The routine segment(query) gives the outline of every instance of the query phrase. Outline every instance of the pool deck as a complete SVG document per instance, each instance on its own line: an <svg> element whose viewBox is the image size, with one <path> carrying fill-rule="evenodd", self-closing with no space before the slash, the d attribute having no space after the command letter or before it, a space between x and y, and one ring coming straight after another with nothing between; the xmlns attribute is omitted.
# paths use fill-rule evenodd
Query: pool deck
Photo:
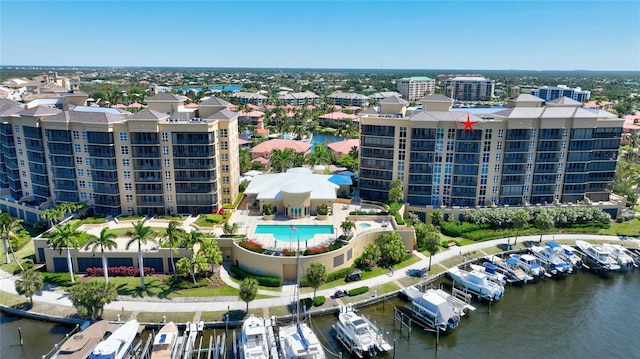
<svg viewBox="0 0 640 359"><path fill-rule="evenodd" d="M297 245L295 240L291 242L284 242L276 241L272 234L256 234L255 230L258 224L267 225L330 225L334 227L334 234L316 234L313 239L300 243L302 249L326 245L330 244L343 234L340 227L343 221L346 221L350 211L363 210L378 210L378 208L349 204L333 203L332 210L327 220L319 220L314 216L296 219L291 219L281 214L276 215L275 220L264 220L262 215L257 211L238 210L233 212L229 222L238 224L238 234L246 234L248 239L253 240L262 244L267 249L279 251L286 249L295 250ZM385 223L374 221L358 221L353 223L355 223L354 234L357 235L363 232L385 227ZM371 227L363 228L358 225L366 222ZM295 231L291 233L295 236Z"/></svg>

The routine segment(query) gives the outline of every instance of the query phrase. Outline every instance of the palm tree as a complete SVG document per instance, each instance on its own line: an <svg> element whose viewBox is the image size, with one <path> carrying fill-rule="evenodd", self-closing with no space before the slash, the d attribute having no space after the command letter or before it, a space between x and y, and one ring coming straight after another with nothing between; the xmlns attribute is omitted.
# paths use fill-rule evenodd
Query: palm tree
<svg viewBox="0 0 640 359"><path fill-rule="evenodd" d="M49 222L49 227L53 227L55 221L55 223L56 223L60 221L63 217L63 212L56 208L46 209L41 215L41 218Z"/></svg>
<svg viewBox="0 0 640 359"><path fill-rule="evenodd" d="M243 174L251 169L251 165L252 161L250 150L242 148L239 151L239 161L240 173Z"/></svg>
<svg viewBox="0 0 640 359"><path fill-rule="evenodd" d="M237 223L233 223L225 222L223 226L223 233L227 235L234 235L238 228L238 224Z"/></svg>
<svg viewBox="0 0 640 359"><path fill-rule="evenodd" d="M340 228L341 228L345 236L348 237L351 233L352 229L355 228L355 223L351 221L343 221L341 224Z"/></svg>
<svg viewBox="0 0 640 359"><path fill-rule="evenodd" d="M540 238L539 243L540 241L541 243L544 232L545 232L554 227L555 224L553 216L550 213L546 212L541 212L536 216L534 224L536 228L540 229Z"/></svg>
<svg viewBox="0 0 640 359"><path fill-rule="evenodd" d="M443 214L442 211L439 210L435 210L429 214L432 224L437 226L438 225L442 222L443 218Z"/></svg>
<svg viewBox="0 0 640 359"><path fill-rule="evenodd" d="M629 143L628 161L629 160L633 162L636 162L637 158L638 148L640 144L640 136L635 134L630 133L626 136Z"/></svg>
<svg viewBox="0 0 640 359"><path fill-rule="evenodd" d="M249 302L254 300L257 294L258 288L258 281L254 278L244 278L240 285L240 289L239 296L241 300L246 302L246 309L245 313L248 313L248 308Z"/></svg>
<svg viewBox="0 0 640 359"><path fill-rule="evenodd" d="M186 248L191 250L192 254L190 270L192 277L193 283L196 284L195 274L195 270L193 270L194 264L195 263L197 250L196 245L203 243L204 239L204 235L200 231L193 230L187 234L184 239L183 242Z"/></svg>
<svg viewBox="0 0 640 359"><path fill-rule="evenodd" d="M132 244L136 243L138 247L138 260L141 282L141 291L146 289L144 282L144 271L142 251L142 246L150 242L157 244L157 242L155 239L156 232L151 229L151 227L145 226L146 219L141 219L133 225L133 230L126 233L131 237L126 246L127 250Z"/></svg>
<svg viewBox="0 0 640 359"><path fill-rule="evenodd" d="M517 242L517 238L520 232L525 226L529 221L530 219L529 213L525 210L523 209L520 209L516 210L513 217L512 222L517 231L516 232L516 236L514 242L514 246Z"/></svg>
<svg viewBox="0 0 640 359"><path fill-rule="evenodd" d="M0 214L0 236L2 239L3 247L5 254L5 260L7 264L11 263L9 256L10 251L15 261L22 272L24 270L22 266L16 257L11 243L11 239L24 230L21 224L22 220L15 218L11 216L7 212Z"/></svg>
<svg viewBox="0 0 640 359"><path fill-rule="evenodd" d="M332 160L333 160L331 152L327 148L326 144L316 144L313 151L309 153L305 156L305 162L310 165L314 165L318 164L323 165L327 165L331 164Z"/></svg>
<svg viewBox="0 0 640 359"><path fill-rule="evenodd" d="M23 272L21 278L15 281L15 287L17 294L24 295L29 298L29 299L33 307L33 295L43 290L44 280L42 274L32 269Z"/></svg>
<svg viewBox="0 0 640 359"><path fill-rule="evenodd" d="M85 246L85 250L91 247L93 257L95 256L96 248L100 247L103 269L105 281L107 283L109 282L108 275L108 269L107 260L104 252L105 248L112 250L117 248L117 243L114 239L117 237L115 233L109 231L107 226L101 230L99 238L94 235L90 235Z"/></svg>
<svg viewBox="0 0 640 359"><path fill-rule="evenodd" d="M164 240L165 243L169 244L170 248L170 261L172 266L174 279L175 279L176 275L175 263L173 257L174 252L177 252L177 248L176 248L183 239L186 233L182 228L179 228L179 222L171 220L173 221L170 221L166 230L166 236Z"/></svg>
<svg viewBox="0 0 640 359"><path fill-rule="evenodd" d="M67 262L71 283L74 283L74 276L73 265L71 255L71 249L77 249L78 245L78 236L82 233L71 223L67 223L63 225L55 227L49 240L49 243L53 249L59 250L60 254L65 247L67 254Z"/></svg>

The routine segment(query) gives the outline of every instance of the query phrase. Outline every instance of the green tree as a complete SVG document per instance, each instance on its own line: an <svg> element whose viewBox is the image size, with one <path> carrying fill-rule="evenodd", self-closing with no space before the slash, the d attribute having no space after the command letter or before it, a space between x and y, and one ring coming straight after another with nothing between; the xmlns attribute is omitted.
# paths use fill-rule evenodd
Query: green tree
<svg viewBox="0 0 640 359"><path fill-rule="evenodd" d="M541 242L544 233L554 227L555 223L552 215L548 211L544 211L539 213L536 217L534 223L535 227L540 230L540 238L539 242Z"/></svg>
<svg viewBox="0 0 640 359"><path fill-rule="evenodd" d="M391 181L389 189L388 196L389 201L396 203L403 198L403 193L402 182L398 179L396 179Z"/></svg>
<svg viewBox="0 0 640 359"><path fill-rule="evenodd" d="M166 235L164 239L164 243L168 244L170 248L170 261L172 265L174 280L176 276L176 272L175 263L173 256L177 251L177 246L181 243L183 239L186 234L184 230L179 227L179 222L173 220L169 222L166 231Z"/></svg>
<svg viewBox="0 0 640 359"><path fill-rule="evenodd" d="M92 281L81 283L72 287L69 291L69 297L81 317L93 320L103 317L104 306L112 302L116 299L118 294L115 284L103 282L96 280L92 280Z"/></svg>
<svg viewBox="0 0 640 359"><path fill-rule="evenodd" d="M315 303L317 289L325 282L326 278L326 270L325 266L319 263L312 263L307 269L306 276L306 280L309 286L314 289L313 300Z"/></svg>
<svg viewBox="0 0 640 359"><path fill-rule="evenodd" d="M48 221L50 229L55 224L53 223L57 223L63 218L64 214L62 211L56 208L46 209L41 215L41 219Z"/></svg>
<svg viewBox="0 0 640 359"><path fill-rule="evenodd" d="M391 231L387 232L384 232L375 239L375 244L380 248L381 256L380 260L382 264L389 265L395 264L400 262L404 257L406 253L406 249L402 240L402 239L398 233Z"/></svg>
<svg viewBox="0 0 640 359"><path fill-rule="evenodd" d="M443 218L443 212L437 209L433 211L429 214L432 224L433 224L437 226L438 225L442 222Z"/></svg>
<svg viewBox="0 0 640 359"><path fill-rule="evenodd" d="M92 254L94 257L98 246L100 249L102 262L105 281L107 284L109 281L108 274L108 270L107 259L105 255L105 248L112 250L118 247L116 241L115 243L116 233L110 232L108 227L103 227L98 238L96 235L90 235L85 246L85 249L91 248Z"/></svg>
<svg viewBox="0 0 640 359"><path fill-rule="evenodd" d="M512 222L512 223L515 229L516 227L516 236L514 242L514 246L517 242L517 239L520 232L530 220L529 212L524 209L517 209L513 215Z"/></svg>
<svg viewBox="0 0 640 359"><path fill-rule="evenodd" d="M0 214L0 236L2 240L3 248L5 255L5 260L7 264L11 263L9 256L9 251L22 272L24 269L17 259L12 244L11 239L16 237L20 233L25 229L21 226L22 220L11 216L9 213L4 212Z"/></svg>
<svg viewBox="0 0 640 359"><path fill-rule="evenodd" d="M340 226L341 229L346 237L350 237L351 234L353 229L355 228L355 223L351 221L343 221Z"/></svg>
<svg viewBox="0 0 640 359"><path fill-rule="evenodd" d="M258 281L254 278L246 278L241 282L240 287L239 296L242 301L246 302L246 313L248 313L248 308L249 302L253 301L256 298L258 290Z"/></svg>
<svg viewBox="0 0 640 359"><path fill-rule="evenodd" d="M60 254L63 248L66 249L68 270L69 270L71 284L74 283L74 273L71 253L71 249L77 249L78 245L78 236L82 234L77 229L73 223L65 223L64 225L55 227L49 239L49 244L53 249L58 250Z"/></svg>
<svg viewBox="0 0 640 359"><path fill-rule="evenodd" d="M424 248L430 253L429 260L429 265L428 270L430 271L431 269L432 257L438 250L440 246L440 235L437 231L433 230L434 231L428 231L424 239Z"/></svg>
<svg viewBox="0 0 640 359"><path fill-rule="evenodd" d="M144 281L144 268L142 248L144 244L145 245L150 242L154 244L158 244L154 237L158 234L149 227L145 225L145 219L142 219L137 222L133 224L133 230L127 232L127 236L132 238L127 242L126 249L128 250L132 244L137 244L138 254L137 253L141 282L140 288L143 292L146 288Z"/></svg>
<svg viewBox="0 0 640 359"><path fill-rule="evenodd" d="M359 265L362 268L371 268L375 266L379 262L381 258L381 253L380 249L377 245L373 244L369 244L364 250L362 255L360 256Z"/></svg>
<svg viewBox="0 0 640 359"><path fill-rule="evenodd" d="M333 158L331 152L328 148L326 144L316 144L313 151L306 154L305 159L305 163L311 165L311 166L316 165L328 165L332 163Z"/></svg>
<svg viewBox="0 0 640 359"><path fill-rule="evenodd" d="M32 269L30 269L22 272L21 278L15 281L15 287L16 291L19 295L23 295L29 298L31 305L33 305L33 296L42 290L44 286L44 280L42 274Z"/></svg>
<svg viewBox="0 0 640 359"><path fill-rule="evenodd" d="M222 263L223 257L222 251L220 249L217 242L214 240L205 240L200 247L199 254L203 256L206 262L209 266L211 271L214 272L214 267Z"/></svg>
<svg viewBox="0 0 640 359"><path fill-rule="evenodd" d="M250 150L248 149L243 148L239 149L239 163L240 173L243 174L249 171L251 168L252 159Z"/></svg>
<svg viewBox="0 0 640 359"><path fill-rule="evenodd" d="M238 228L238 224L237 223L233 223L225 222L223 225L223 233L227 235L234 235Z"/></svg>
<svg viewBox="0 0 640 359"><path fill-rule="evenodd" d="M201 271L204 263L204 269L206 269L206 262L202 256L197 256L197 253L201 244L204 242L204 235L198 231L193 230L184 237L183 243L187 249L191 250L192 254L189 267L192 278L194 285L196 282L195 273Z"/></svg>

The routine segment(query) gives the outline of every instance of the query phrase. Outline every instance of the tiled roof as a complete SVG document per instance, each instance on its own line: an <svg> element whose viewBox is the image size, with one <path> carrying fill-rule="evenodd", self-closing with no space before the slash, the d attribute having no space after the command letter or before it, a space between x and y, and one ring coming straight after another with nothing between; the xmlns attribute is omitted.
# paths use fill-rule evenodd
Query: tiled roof
<svg viewBox="0 0 640 359"><path fill-rule="evenodd" d="M306 153L311 148L311 144L309 143L287 139L273 139L261 143L254 147L251 151L253 153L271 153L274 149L284 150L288 148L300 153Z"/></svg>
<svg viewBox="0 0 640 359"><path fill-rule="evenodd" d="M561 97L553 100L547 101L547 106L551 105L560 106L566 106L577 107L582 106L582 103L565 96Z"/></svg>
<svg viewBox="0 0 640 359"><path fill-rule="evenodd" d="M347 119L358 120L361 118L357 115L353 114L349 114L339 111L318 116L320 117L318 118L325 119L331 119L336 120Z"/></svg>
<svg viewBox="0 0 640 359"><path fill-rule="evenodd" d="M187 98L183 96L178 95L166 92L162 92L164 93L159 93L151 97L145 99L145 102L184 102Z"/></svg>
<svg viewBox="0 0 640 359"><path fill-rule="evenodd" d="M15 114L25 109L19 103L6 99L0 99L0 116L7 116Z"/></svg>
<svg viewBox="0 0 640 359"><path fill-rule="evenodd" d="M433 94L431 95L430 95L420 99L420 101L429 102L448 102L450 103L454 101L450 98L444 95L440 94Z"/></svg>
<svg viewBox="0 0 640 359"><path fill-rule="evenodd" d="M385 98L378 103L383 104L400 104L405 105L409 102L399 97L394 95L395 96L390 96Z"/></svg>
<svg viewBox="0 0 640 359"><path fill-rule="evenodd" d="M106 124L121 122L126 120L126 116L102 112L92 112L70 111L65 111L43 119L44 122L76 122L83 123Z"/></svg>
<svg viewBox="0 0 640 359"><path fill-rule="evenodd" d="M128 117L128 119L133 120L159 120L169 118L170 116L166 114L152 110L148 109L144 109L144 110L138 112Z"/></svg>
<svg viewBox="0 0 640 359"><path fill-rule="evenodd" d="M54 115L60 113L61 111L51 107L45 106L43 106L39 105L41 106L36 106L19 112L17 113L21 116L29 116L33 117L48 116Z"/></svg>
<svg viewBox="0 0 640 359"><path fill-rule="evenodd" d="M346 139L346 140L334 142L327 145L327 147L336 152L340 154L347 154L354 147L360 148L359 147L359 139Z"/></svg>
<svg viewBox="0 0 640 359"><path fill-rule="evenodd" d="M540 98L533 95L527 94L521 94L516 97L509 99L509 101L518 102L544 102L544 100Z"/></svg>
<svg viewBox="0 0 640 359"><path fill-rule="evenodd" d="M239 115L235 112L225 109L222 110L217 112L207 117L207 119L220 120L229 120L234 118L238 116Z"/></svg>
<svg viewBox="0 0 640 359"><path fill-rule="evenodd" d="M281 192L294 193L310 193L310 199L335 199L339 186L330 181L331 175L324 175L307 173L291 172L286 173L270 174L266 174L255 176L249 185L245 190L245 194L256 195L256 199L276 199L282 196Z"/></svg>
<svg viewBox="0 0 640 359"><path fill-rule="evenodd" d="M226 107L232 104L224 100L217 97L212 97L208 99L199 103L199 106L207 106Z"/></svg>

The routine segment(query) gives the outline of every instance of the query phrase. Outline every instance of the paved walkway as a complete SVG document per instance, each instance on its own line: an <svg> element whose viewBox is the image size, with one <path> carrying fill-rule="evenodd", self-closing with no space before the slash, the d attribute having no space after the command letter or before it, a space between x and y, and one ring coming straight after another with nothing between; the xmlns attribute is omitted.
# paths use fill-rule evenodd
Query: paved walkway
<svg viewBox="0 0 640 359"><path fill-rule="evenodd" d="M206 297L204 298L191 298L180 300L143 299L139 300L118 300L105 306L106 310L137 312L161 312L165 313L178 312L194 312L238 310L246 309L246 304L237 298L222 297ZM388 274L355 282L342 284L338 288L346 290L362 286L375 287L387 283L392 282L401 287L399 280L407 276L407 269L420 269L428 266L429 258L419 253L415 253L421 260L390 275ZM467 253L477 251L502 244L513 243L514 238L505 238L483 242L475 243L467 246L450 248L434 255L432 261L433 265L454 257L460 257ZM264 294L272 295L274 297L255 300L249 303L249 308L264 308L288 305L293 299L290 286L285 286L281 293L269 291L258 291ZM65 292L51 291L46 290L33 297L34 301L47 303L60 306L73 306ZM617 241L621 239L616 236L608 236L573 234L556 234L543 236L543 241L560 240L574 240L579 239L588 240ZM17 277L0 270L0 290L9 293L16 294L14 282ZM228 272L222 266L221 277L229 286L240 287L237 283L230 280ZM531 241L538 242L540 235L518 237L518 242ZM333 295L336 289L318 290L317 295L329 296ZM302 297L311 297L312 293L300 295ZM633 239L637 246L640 241Z"/></svg>

